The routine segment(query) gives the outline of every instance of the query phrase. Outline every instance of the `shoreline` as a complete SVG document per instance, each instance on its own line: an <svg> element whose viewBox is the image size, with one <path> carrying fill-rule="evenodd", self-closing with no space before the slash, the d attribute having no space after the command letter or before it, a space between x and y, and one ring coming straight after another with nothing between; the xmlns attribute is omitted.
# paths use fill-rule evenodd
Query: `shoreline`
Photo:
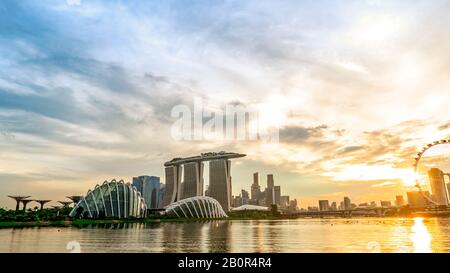
<svg viewBox="0 0 450 273"><path fill-rule="evenodd" d="M7 222L0 222L0 229L14 228L51 227L81 227L90 225L115 224L128 224L141 223L145 224L170 223L183 223L211 221L236 221L263 220L272 221L306 219L322 219L326 220L335 219L362 219L383 218L387 219L398 218L415 218L419 217L424 218L443 218L450 217L450 214L440 214L418 213L415 215L389 216L382 217L376 216L366 216L360 217L356 216L350 217L294 217L296 218L288 217L268 217L262 218L240 217L218 218L213 219L199 218L165 218L143 219L104 219L100 220L96 219L82 219L68 220L46 221L35 221L13 222L15 221Z"/></svg>

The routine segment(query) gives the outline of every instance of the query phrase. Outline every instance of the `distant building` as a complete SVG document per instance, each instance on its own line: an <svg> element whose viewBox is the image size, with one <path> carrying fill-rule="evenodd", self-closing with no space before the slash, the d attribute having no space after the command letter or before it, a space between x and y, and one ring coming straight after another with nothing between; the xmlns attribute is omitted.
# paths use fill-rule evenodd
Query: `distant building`
<svg viewBox="0 0 450 273"><path fill-rule="evenodd" d="M344 197L344 201L343 206L344 204L344 210L351 210L352 208L351 204L351 200L347 197Z"/></svg>
<svg viewBox="0 0 450 273"><path fill-rule="evenodd" d="M341 201L339 206L338 209L339 210L344 210L345 208L344 207L344 203L345 202Z"/></svg>
<svg viewBox="0 0 450 273"><path fill-rule="evenodd" d="M297 199L293 199L295 200L291 200L289 204L289 211L294 212L298 210L298 204Z"/></svg>
<svg viewBox="0 0 450 273"><path fill-rule="evenodd" d="M257 172L253 174L253 183L251 187L251 199L257 202L254 203L258 204L258 200L260 199L261 191L259 183L259 173Z"/></svg>
<svg viewBox="0 0 450 273"><path fill-rule="evenodd" d="M267 177L267 187L269 188L273 188L274 186L274 179L273 174L268 174Z"/></svg>
<svg viewBox="0 0 450 273"><path fill-rule="evenodd" d="M290 201L290 197L288 196L281 196L280 199L280 207L283 208L288 208L289 206Z"/></svg>
<svg viewBox="0 0 450 273"><path fill-rule="evenodd" d="M437 204L441 206L445 206L449 205L449 198L447 190L447 186L445 184L444 175L442 171L437 168L433 168L428 171L428 174L431 187L433 198L433 199Z"/></svg>
<svg viewBox="0 0 450 273"><path fill-rule="evenodd" d="M319 200L319 210L322 211L328 211L330 210L329 201L327 200Z"/></svg>
<svg viewBox="0 0 450 273"><path fill-rule="evenodd" d="M318 207L310 206L306 209L309 209L307 210L311 212L315 212L319 211L319 208Z"/></svg>
<svg viewBox="0 0 450 273"><path fill-rule="evenodd" d="M358 207L365 208L369 207L369 205L366 201L365 203L362 203L358 205Z"/></svg>
<svg viewBox="0 0 450 273"><path fill-rule="evenodd" d="M273 174L268 174L267 177L267 187L265 191L266 206L270 207L273 204L275 204L275 198L274 181Z"/></svg>
<svg viewBox="0 0 450 273"><path fill-rule="evenodd" d="M281 205L281 187L279 186L274 186L274 203L279 206Z"/></svg>
<svg viewBox="0 0 450 273"><path fill-rule="evenodd" d="M239 207L243 205L243 200L241 196L236 196L235 198L234 196L233 203L233 207Z"/></svg>
<svg viewBox="0 0 450 273"><path fill-rule="evenodd" d="M372 208L378 207L377 206L377 205L375 201L371 201L370 206Z"/></svg>
<svg viewBox="0 0 450 273"><path fill-rule="evenodd" d="M138 177L133 177L132 185L140 192L145 201L145 203L148 209L152 209L157 208L161 206L161 202L160 187L161 187L160 178L155 176L140 176Z"/></svg>
<svg viewBox="0 0 450 273"><path fill-rule="evenodd" d="M396 197L396 201L395 203L397 207L401 207L405 206L405 201L403 195L397 195Z"/></svg>
<svg viewBox="0 0 450 273"><path fill-rule="evenodd" d="M330 205L330 210L333 211L337 211L338 207L337 209L337 203L336 202L332 202L331 207Z"/></svg>
<svg viewBox="0 0 450 273"><path fill-rule="evenodd" d="M430 198L430 193L427 191L423 192L415 191L413 192L407 192L408 204L411 207L419 208L422 207L426 207L430 205L430 203L422 194L422 193L426 196L429 198Z"/></svg>
<svg viewBox="0 0 450 273"><path fill-rule="evenodd" d="M249 204L250 198L248 191L247 191L243 189L241 190L242 204L243 205Z"/></svg>
<svg viewBox="0 0 450 273"><path fill-rule="evenodd" d="M380 201L380 204L382 208L387 208L392 207L391 201Z"/></svg>

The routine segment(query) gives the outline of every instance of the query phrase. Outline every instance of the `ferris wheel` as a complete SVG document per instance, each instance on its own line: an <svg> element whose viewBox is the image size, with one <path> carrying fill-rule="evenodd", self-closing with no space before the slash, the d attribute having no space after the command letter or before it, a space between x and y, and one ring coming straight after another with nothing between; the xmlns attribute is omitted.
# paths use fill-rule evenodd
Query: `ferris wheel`
<svg viewBox="0 0 450 273"><path fill-rule="evenodd" d="M439 140L441 141L436 141L425 146L424 146L414 159L415 159L414 165L413 165L416 178L415 179L415 185L419 190L419 191L424 198L434 205L439 205L438 203L433 200L423 192L419 182L418 173L418 169L419 163L425 153L434 146L446 144L450 144L450 140Z"/></svg>

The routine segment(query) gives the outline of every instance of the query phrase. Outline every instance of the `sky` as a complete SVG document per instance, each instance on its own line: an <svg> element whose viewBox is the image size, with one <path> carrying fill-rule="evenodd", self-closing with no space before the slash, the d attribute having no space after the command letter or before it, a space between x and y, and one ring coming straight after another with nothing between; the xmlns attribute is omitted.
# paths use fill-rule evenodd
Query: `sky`
<svg viewBox="0 0 450 273"><path fill-rule="evenodd" d="M203 152L223 150L248 154L245 158L232 160L233 195L243 189L250 190L253 172L259 172L264 186L267 174L272 173L283 194L297 199L301 207L316 205L319 198L339 202L347 195L356 203L394 199L396 195L414 189L411 166L415 155L421 147L436 140L450 139L450 38L448 34L450 1L389 1L377 0L355 1L255 1L105 1L83 0L19 1L2 0L0 4L0 207L13 207L14 203L6 195L29 195L37 199L63 200L68 195L84 194L98 183L116 178L130 181L134 175L157 175L164 181L163 163L175 157L198 155ZM192 106L194 98L201 98L208 108L222 108L229 104L245 106L264 105L263 123L275 122L279 128L279 142L210 140L206 141L182 141L172 138L171 129L175 120L170 112L178 105ZM420 167L422 172L433 165L450 173L449 148L444 145L433 149Z"/></svg>

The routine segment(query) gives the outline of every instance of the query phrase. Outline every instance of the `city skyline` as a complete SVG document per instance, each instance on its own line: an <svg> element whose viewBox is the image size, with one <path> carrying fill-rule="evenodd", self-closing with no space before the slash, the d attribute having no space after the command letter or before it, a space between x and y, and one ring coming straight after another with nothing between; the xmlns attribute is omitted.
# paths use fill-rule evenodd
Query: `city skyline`
<svg viewBox="0 0 450 273"><path fill-rule="evenodd" d="M97 183L115 178L131 182L132 177L146 174L161 177L164 184L165 171L162 164L175 155L185 156L204 151L232 150L246 153L247 157L233 163L232 194L237 196L241 189L251 184L251 175L255 172L274 175L285 193L304 206L317 206L317 200L339 200L348 195L356 204L373 200L394 200L396 195L415 190L412 163L423 145L450 137L449 79L447 73L450 67L447 56L450 46L446 31L450 19L447 15L449 4L444 0L407 2L399 1L271 1L222 1L187 4L183 1L153 2L78 1L76 6L70 1L15 1L5 0L0 10L1 56L0 67L0 206L14 208L15 202L6 195L29 195L44 200L61 200L68 195L81 195ZM257 106L262 113L260 123L279 126L279 143L213 140L177 141L170 133L175 120L170 113L178 105L192 106L196 98L202 98L205 110L212 112L230 105ZM450 172L449 144L431 149L419 168L422 177L427 177L427 169L434 167ZM209 170L205 167L204 176L209 178ZM425 190L432 191L425 183Z"/></svg>

